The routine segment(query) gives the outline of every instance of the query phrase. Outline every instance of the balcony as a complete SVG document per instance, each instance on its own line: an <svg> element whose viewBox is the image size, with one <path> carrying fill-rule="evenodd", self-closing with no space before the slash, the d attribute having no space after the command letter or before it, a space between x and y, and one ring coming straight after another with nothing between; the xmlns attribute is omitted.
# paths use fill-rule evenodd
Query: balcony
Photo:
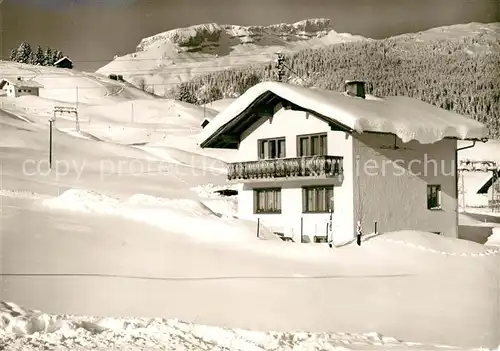
<svg viewBox="0 0 500 351"><path fill-rule="evenodd" d="M314 156L310 157L304 157L280 159L274 159L232 163L228 165L228 180L237 180L241 181L250 180L267 180L285 178L329 178L343 175L343 157L337 156Z"/></svg>

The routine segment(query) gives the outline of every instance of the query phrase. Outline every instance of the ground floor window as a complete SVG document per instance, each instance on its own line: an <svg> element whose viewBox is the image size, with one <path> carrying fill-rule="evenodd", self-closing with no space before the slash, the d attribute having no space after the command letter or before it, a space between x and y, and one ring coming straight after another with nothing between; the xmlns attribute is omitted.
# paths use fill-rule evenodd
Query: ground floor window
<svg viewBox="0 0 500 351"><path fill-rule="evenodd" d="M255 213L281 213L281 188L274 188L270 189L268 188L266 189L254 189L254 195Z"/></svg>
<svg viewBox="0 0 500 351"><path fill-rule="evenodd" d="M313 187L305 187L302 189L302 193L303 213L323 213L333 211L333 186L315 186Z"/></svg>
<svg viewBox="0 0 500 351"><path fill-rule="evenodd" d="M441 209L441 186L439 185L428 185L427 188L427 208L432 210L433 209Z"/></svg>

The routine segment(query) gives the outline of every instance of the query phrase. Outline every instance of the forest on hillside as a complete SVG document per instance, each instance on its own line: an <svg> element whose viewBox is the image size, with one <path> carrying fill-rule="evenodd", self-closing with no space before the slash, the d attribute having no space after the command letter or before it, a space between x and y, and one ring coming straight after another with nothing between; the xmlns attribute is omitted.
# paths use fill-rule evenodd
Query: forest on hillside
<svg viewBox="0 0 500 351"><path fill-rule="evenodd" d="M22 42L18 47L11 50L10 56L9 60L15 62L23 63L28 64L46 66L51 66L60 59L64 57L64 54L59 50L48 47L44 50L38 45L34 51L30 44L26 42Z"/></svg>
<svg viewBox="0 0 500 351"><path fill-rule="evenodd" d="M285 81L296 84L340 91L346 79L358 79L366 81L368 93L378 96L404 95L420 99L431 104L471 117L486 124L489 129L491 138L500 138L500 39L483 35L452 40L421 41L405 38L391 38L377 41L346 43L334 45L319 49L309 49L287 56L285 61L286 69ZM273 64L269 64L241 69L232 69L200 76L175 88L168 95L188 102L200 104L228 97L236 97L258 82L276 79L276 69Z"/></svg>

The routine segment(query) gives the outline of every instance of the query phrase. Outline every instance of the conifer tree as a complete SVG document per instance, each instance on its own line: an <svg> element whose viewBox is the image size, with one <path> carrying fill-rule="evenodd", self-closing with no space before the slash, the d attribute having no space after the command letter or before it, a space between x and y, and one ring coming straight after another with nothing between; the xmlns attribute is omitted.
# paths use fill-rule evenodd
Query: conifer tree
<svg viewBox="0 0 500 351"><path fill-rule="evenodd" d="M16 59L15 61L22 63L30 63L31 57L32 52L31 47L27 42L22 42L18 48L17 50Z"/></svg>
<svg viewBox="0 0 500 351"><path fill-rule="evenodd" d="M183 83L181 83L178 88L178 92L176 97L176 101L177 100L193 104L197 104L197 99L191 88L192 87L187 84Z"/></svg>
<svg viewBox="0 0 500 351"><path fill-rule="evenodd" d="M40 46L37 46L37 48L35 54L35 63L33 64L40 65L45 65L45 54Z"/></svg>
<svg viewBox="0 0 500 351"><path fill-rule="evenodd" d="M12 49L10 53L10 55L9 60L12 61L16 61L17 53L17 49Z"/></svg>
<svg viewBox="0 0 500 351"><path fill-rule="evenodd" d="M53 65L54 61L53 60L53 56L52 49L49 47L47 47L44 54L45 58L44 62L44 66L49 66Z"/></svg>
<svg viewBox="0 0 500 351"><path fill-rule="evenodd" d="M59 60L60 59L64 57L63 53L61 51L57 50L55 50L53 56L53 60L52 64L53 64Z"/></svg>

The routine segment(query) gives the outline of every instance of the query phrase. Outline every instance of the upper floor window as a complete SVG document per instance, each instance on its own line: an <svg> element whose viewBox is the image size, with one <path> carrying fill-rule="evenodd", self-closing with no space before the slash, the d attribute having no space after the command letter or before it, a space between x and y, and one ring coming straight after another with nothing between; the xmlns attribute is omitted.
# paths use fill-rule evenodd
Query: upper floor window
<svg viewBox="0 0 500 351"><path fill-rule="evenodd" d="M267 139L262 139L258 141L258 151L259 159L266 159L285 158L286 156L285 144L285 140L284 136L279 138Z"/></svg>
<svg viewBox="0 0 500 351"><path fill-rule="evenodd" d="M439 185L427 185L427 208L432 210L435 209L441 209L441 186Z"/></svg>
<svg viewBox="0 0 500 351"><path fill-rule="evenodd" d="M297 138L297 153L298 157L309 156L322 156L327 155L327 133L321 133L323 134L299 135Z"/></svg>

